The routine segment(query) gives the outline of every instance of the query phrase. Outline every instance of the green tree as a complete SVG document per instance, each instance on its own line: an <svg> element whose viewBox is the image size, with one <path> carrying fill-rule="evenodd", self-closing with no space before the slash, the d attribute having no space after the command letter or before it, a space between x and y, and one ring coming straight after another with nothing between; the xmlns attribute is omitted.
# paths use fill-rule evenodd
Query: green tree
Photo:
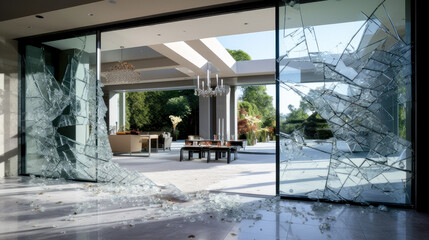
<svg viewBox="0 0 429 240"><path fill-rule="evenodd" d="M298 121L296 120L302 121L308 118L309 116L304 108L298 107L300 108L294 108L293 105L289 105L288 108L291 111L287 117L287 121L291 122L292 121Z"/></svg>
<svg viewBox="0 0 429 240"><path fill-rule="evenodd" d="M284 116L284 120L280 126L280 131L289 134L298 129L301 129L303 123L309 116L303 108L295 108L291 105L289 105L288 108L291 112L286 116Z"/></svg>
<svg viewBox="0 0 429 240"><path fill-rule="evenodd" d="M229 53L235 60L236 61L247 61L251 60L251 58L249 54L241 50L234 50L226 49Z"/></svg>
<svg viewBox="0 0 429 240"><path fill-rule="evenodd" d="M142 130L147 131L159 131L163 130L168 123L168 113L165 112L165 105L168 100L165 95L165 92L161 91L149 91L144 93L146 97L145 102L148 109L150 109L147 114L149 119L149 122L145 124L142 128Z"/></svg>
<svg viewBox="0 0 429 240"><path fill-rule="evenodd" d="M239 114L241 113L240 109L244 109L247 114L252 116L256 116L260 114L259 113L258 109L256 105L247 101L242 101L238 102L238 109L237 109ZM245 116L240 116L238 117L242 118Z"/></svg>
<svg viewBox="0 0 429 240"><path fill-rule="evenodd" d="M266 91L266 86L257 85L259 86L247 86L243 87L243 91L242 100L250 103L255 105L257 109L258 115L262 116L262 127L271 126L272 122L275 118L275 109L272 103L273 99Z"/></svg>
<svg viewBox="0 0 429 240"><path fill-rule="evenodd" d="M183 122L177 126L178 138L186 138L188 134L198 134L199 127L198 118L199 104L198 97L194 95L194 90L175 90L173 91L147 91L143 92L127 93L126 113L128 129L134 129L147 132L152 131L164 131L168 132L173 130L169 116L179 113L183 116Z"/></svg>
<svg viewBox="0 0 429 240"><path fill-rule="evenodd" d="M282 116L282 123L280 126L280 131L289 134L296 130L301 130L305 138L310 139L326 139L334 136L330 130L326 120L321 117L317 112L315 112L313 107L305 101L301 101L299 108L295 108L291 105L287 106L290 112L287 116ZM311 115L307 114L312 111Z"/></svg>
<svg viewBox="0 0 429 240"><path fill-rule="evenodd" d="M168 114L171 115L178 116L182 118L190 114L191 112L191 108L189 102L187 98L183 96L179 96L179 97L170 98L167 102L165 106L166 112L170 113Z"/></svg>
<svg viewBox="0 0 429 240"><path fill-rule="evenodd" d="M321 117L317 112L313 112L302 124L302 128L304 133L305 138L310 139L327 139L332 137L333 136L332 132L331 132L326 120Z"/></svg>
<svg viewBox="0 0 429 240"><path fill-rule="evenodd" d="M145 101L145 96L144 92L128 92L130 93L126 93L126 116L127 124L129 129L137 130L141 130L142 127L146 124L150 122L149 119L148 114L149 108L146 106Z"/></svg>

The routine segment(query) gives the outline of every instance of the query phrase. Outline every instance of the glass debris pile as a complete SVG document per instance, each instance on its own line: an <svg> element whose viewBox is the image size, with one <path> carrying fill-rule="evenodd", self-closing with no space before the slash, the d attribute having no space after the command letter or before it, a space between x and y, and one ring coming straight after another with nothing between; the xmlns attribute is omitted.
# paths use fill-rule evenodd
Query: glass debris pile
<svg viewBox="0 0 429 240"><path fill-rule="evenodd" d="M317 202L284 201L277 197L259 198L213 193L202 191L185 194L171 185L156 189L134 184L92 183L75 182L62 179L39 178L32 176L6 181L7 189L17 188L13 191L23 191L27 194L20 195L19 199L12 195L6 197L8 204L16 210L9 212L8 219L18 213L21 219L25 219L19 227L19 235L28 235L40 233L49 234L55 237L97 229L101 232L114 231L111 229L132 230L137 226L141 232L149 232L154 231L153 224L169 229L168 231L178 232L186 226L196 226L204 228L215 225L219 227L234 228L235 233L251 231L268 232L275 226L282 227L296 225L316 226L322 235L328 236L344 229L344 221L348 221L355 226L360 221L350 217L350 211L363 215L386 214L393 214L395 210L389 210L384 206L352 206L345 204L335 206L329 203ZM9 235L18 234L14 230Z"/></svg>

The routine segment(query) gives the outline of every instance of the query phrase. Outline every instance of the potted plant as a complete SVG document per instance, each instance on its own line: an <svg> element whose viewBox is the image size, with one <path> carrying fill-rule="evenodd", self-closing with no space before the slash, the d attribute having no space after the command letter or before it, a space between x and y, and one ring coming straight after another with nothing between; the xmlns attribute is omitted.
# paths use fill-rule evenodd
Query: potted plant
<svg viewBox="0 0 429 240"><path fill-rule="evenodd" d="M177 140L176 131L176 127L181 121L182 123L182 120L180 116L178 116L170 115L169 117L172 123L173 127L173 139L176 140Z"/></svg>

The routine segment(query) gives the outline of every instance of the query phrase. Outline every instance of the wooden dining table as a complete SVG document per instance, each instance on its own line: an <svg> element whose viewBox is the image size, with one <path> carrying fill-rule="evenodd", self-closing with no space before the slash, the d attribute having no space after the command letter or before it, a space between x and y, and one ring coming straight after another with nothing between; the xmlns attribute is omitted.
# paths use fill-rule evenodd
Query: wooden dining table
<svg viewBox="0 0 429 240"><path fill-rule="evenodd" d="M207 153L207 163L211 162L211 157L210 153L213 152L215 153L215 159L213 160L217 160L222 156L222 152L226 154L227 162L228 165L232 160L236 160L237 158L237 147L235 146L222 146L200 145L186 145L181 148L180 153L179 161L181 162L183 159L183 153L184 151L188 151L188 160L191 160L193 153L198 153L200 159L203 157L204 153ZM231 153L235 154L233 159L231 159Z"/></svg>
<svg viewBox="0 0 429 240"><path fill-rule="evenodd" d="M216 145L221 142L221 140L205 139L186 139L185 142L185 144L187 144L191 143L191 145L207 145L204 143L209 142L212 144L210 145Z"/></svg>

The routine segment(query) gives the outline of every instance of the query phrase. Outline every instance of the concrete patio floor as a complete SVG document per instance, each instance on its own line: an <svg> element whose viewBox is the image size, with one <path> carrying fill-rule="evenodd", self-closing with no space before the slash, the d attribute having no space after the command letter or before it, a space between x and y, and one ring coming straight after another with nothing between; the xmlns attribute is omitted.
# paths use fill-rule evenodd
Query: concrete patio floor
<svg viewBox="0 0 429 240"><path fill-rule="evenodd" d="M139 171L158 185L163 186L172 184L184 192L193 192L203 190L219 191L233 193L266 195L271 196L275 195L275 142L263 143L259 143L254 146L250 146L238 153L238 159L227 164L225 158L207 163L205 158L199 160L196 153L194 159L190 160L187 159L188 154L184 153L184 160L180 163L179 158L180 148L184 145L184 141L177 141L172 144L171 151L167 151L159 150L158 153L152 153L149 158L144 154L134 153L131 155L125 154L114 156L113 161L128 169Z"/></svg>
<svg viewBox="0 0 429 240"><path fill-rule="evenodd" d="M225 158L207 163L206 158L198 159L196 153L191 161L187 159L188 153L184 152L184 160L180 163L179 158L180 147L184 146L184 141L177 141L172 144L171 151L160 150L156 153L152 153L148 158L146 153L123 154L115 156L113 160L126 169L138 171L150 179L159 186L174 185L184 192L194 192L204 190L221 192L270 196L275 196L276 175L275 170L275 142L261 143L241 149L238 154L238 159L227 164ZM316 191L323 192L326 186L331 158L329 153L332 148L331 143L308 140L300 155L291 161L281 161L279 166L280 170L280 191L281 195L303 196ZM403 179L407 178L406 172L393 169L383 171L382 177L371 179L371 185L364 181L360 187L366 187L366 191L360 195L367 201L376 202L406 203L408 195L401 191ZM393 189L399 189L389 194L370 187L384 184L388 184ZM364 162L364 153L357 152L347 156L355 162ZM344 152L348 151L347 145L342 141L336 146ZM342 168L337 170L344 173L351 170ZM346 187L350 188L358 185L347 185Z"/></svg>

